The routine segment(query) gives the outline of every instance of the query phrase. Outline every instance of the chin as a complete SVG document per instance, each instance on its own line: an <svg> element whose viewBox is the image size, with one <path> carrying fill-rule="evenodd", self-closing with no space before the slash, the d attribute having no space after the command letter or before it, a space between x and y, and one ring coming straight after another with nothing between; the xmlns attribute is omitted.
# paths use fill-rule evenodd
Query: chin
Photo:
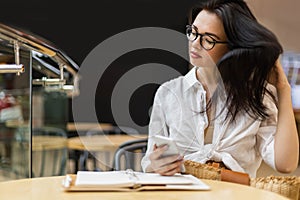
<svg viewBox="0 0 300 200"><path fill-rule="evenodd" d="M204 65L203 64L202 62L196 62L192 60L189 62L194 66L200 67Z"/></svg>
<svg viewBox="0 0 300 200"><path fill-rule="evenodd" d="M190 64L194 66L199 66L200 62L199 64L199 60L198 62L193 58L190 57Z"/></svg>

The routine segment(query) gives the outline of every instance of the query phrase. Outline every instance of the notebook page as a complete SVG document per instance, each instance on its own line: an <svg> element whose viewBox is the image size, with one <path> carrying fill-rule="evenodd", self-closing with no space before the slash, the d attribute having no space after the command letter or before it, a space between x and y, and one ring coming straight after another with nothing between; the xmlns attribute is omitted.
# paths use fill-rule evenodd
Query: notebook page
<svg viewBox="0 0 300 200"><path fill-rule="evenodd" d="M127 170L125 171L109 171L105 172L83 171L78 171L75 183L75 186L90 187L94 187L99 189L104 188L122 188L126 187L157 186L164 186L164 188L158 188L161 189L176 189L199 190L208 190L210 187L204 183L199 179L191 175L183 175L178 173L172 176L162 176L156 173L151 173L135 172L131 170Z"/></svg>
<svg viewBox="0 0 300 200"><path fill-rule="evenodd" d="M99 186L112 187L129 187L133 186L135 181L130 178L125 172L121 171L112 171L104 172L84 171L78 171L77 174L75 184L77 186L94 186L101 187Z"/></svg>
<svg viewBox="0 0 300 200"><path fill-rule="evenodd" d="M156 173L149 173L135 172L135 173L137 177L136 183L144 185L159 185L157 184L165 185L169 185L169 184L174 185L181 184L179 185L194 184L199 184L200 182L199 183L200 180L191 175L188 175L176 174L172 176L162 176Z"/></svg>

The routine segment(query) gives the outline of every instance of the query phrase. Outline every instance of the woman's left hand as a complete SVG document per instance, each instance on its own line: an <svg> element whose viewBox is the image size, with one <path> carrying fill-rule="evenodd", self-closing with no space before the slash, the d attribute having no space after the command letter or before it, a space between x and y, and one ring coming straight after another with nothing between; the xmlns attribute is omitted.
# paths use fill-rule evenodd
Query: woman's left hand
<svg viewBox="0 0 300 200"><path fill-rule="evenodd" d="M293 110L291 94L291 87L285 74L279 59L277 59L274 66L269 78L269 83L275 85L277 92L277 100L278 98L277 106L278 110L277 119L277 125L276 132L274 138L274 144L275 166L277 171L283 173L290 173L294 171L298 166L299 154L299 143L297 129Z"/></svg>
<svg viewBox="0 0 300 200"><path fill-rule="evenodd" d="M287 87L290 87L290 85L287 78L285 74L279 58L276 61L274 66L269 77L268 82L276 87L277 91L283 89Z"/></svg>

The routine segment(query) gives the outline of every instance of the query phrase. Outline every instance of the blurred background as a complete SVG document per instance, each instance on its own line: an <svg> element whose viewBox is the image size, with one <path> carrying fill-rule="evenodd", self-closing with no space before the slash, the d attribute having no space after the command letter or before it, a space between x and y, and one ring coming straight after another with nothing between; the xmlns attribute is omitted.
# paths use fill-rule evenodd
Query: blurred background
<svg viewBox="0 0 300 200"><path fill-rule="evenodd" d="M0 22L8 26L23 30L46 39L47 43L51 45L68 57L67 62L71 66L78 70L85 59L94 48L109 38L123 31L143 27L157 27L166 28L184 33L188 11L198 0L177 1L165 0L103 0L99 2L90 0L83 1L33 0L25 1L6 1L1 3ZM0 88L7 93L0 93L0 110L11 105L10 114L0 120L0 174L7 174L7 169L12 175L5 175L3 179L12 179L33 176L44 176L76 171L82 151L75 148L66 150L67 139L86 133L86 129L79 131L67 125L73 122L72 99L77 97L57 89L46 90L38 84L32 87L34 91L30 90L32 83L31 78L41 79L46 75L39 70L39 65L32 62L33 72L27 69L25 74L20 76L13 74L0 74ZM296 116L299 123L300 97L300 14L298 10L300 6L300 0L287 0L283 2L278 0L246 0L259 21L274 32L283 46L285 52L282 58L282 63L293 89L293 102ZM114 134L122 132L114 118L111 107L111 100L114 87L124 74L135 67L148 63L160 63L171 67L181 74L185 74L189 68L187 61L175 54L157 49L141 49L123 55L116 59L106 70L106 76L100 81L105 87L98 88L94 98L98 121L113 126L107 132ZM147 126L154 95L159 85L153 83L139 87L131 97L128 109L133 122L140 126ZM66 140L54 140L54 143L61 142L62 146L48 148L49 158L60 156L62 163L58 163L60 172L43 171L45 155L44 149L34 145L30 133L34 129L36 135L40 135L44 132L52 137L51 132L59 133L59 137L63 136ZM14 53L9 56L0 56L0 63L14 63ZM27 122L26 127L6 122L11 118ZM29 53L23 53L24 63L30 63L30 57L40 58ZM59 65L47 57L43 60L59 69ZM38 136L35 145L45 141ZM271 173L266 167L260 175ZM46 130L37 130L42 126L51 126ZM49 153L49 148L61 150ZM12 165L16 166L13 172L9 170ZM67 81L72 76L65 73ZM68 160L71 160L73 164L70 168ZM85 154L85 160L91 155ZM125 123L121 126L130 126ZM18 107L19 103L23 107Z"/></svg>
<svg viewBox="0 0 300 200"><path fill-rule="evenodd" d="M1 4L0 22L27 30L41 36L50 41L62 50L80 66L83 61L93 48L108 38L123 31L141 27L163 27L178 31L183 32L187 23L186 18L188 10L198 0L193 0L178 2L167 0L162 1L154 0L130 0L126 1L118 0L111 1L107 0L96 2L91 0L75 2L52 0L53 1L46 0L42 2L37 0L18 1L6 1ZM284 2L277 0L246 0L260 22L273 31L283 45L285 51L298 54L300 51L300 42L299 38L300 28L300 15L297 9L300 7L300 2L296 0L288 0ZM109 80L106 79L102 81L107 84L107 89L97 91L96 99L97 103L97 112L102 113L100 121L114 123L110 107L110 95L116 82L127 70L141 64L154 61L167 64L177 69L183 74L187 71L187 63L183 60L174 55L152 50L142 50L134 53L122 56L118 59L109 67L110 71L115 76L110 76ZM149 108L153 91L158 87L154 85L147 88L141 88L140 92L147 95L136 95L136 98L145 98L143 99L138 99L134 102L141 102ZM131 114L136 117L136 122L142 125L148 123L149 118L137 114L134 107ZM163 54L158 58L156 51ZM121 65L123 70L119 69ZM151 91L148 96L148 91ZM72 121L71 113L70 117Z"/></svg>

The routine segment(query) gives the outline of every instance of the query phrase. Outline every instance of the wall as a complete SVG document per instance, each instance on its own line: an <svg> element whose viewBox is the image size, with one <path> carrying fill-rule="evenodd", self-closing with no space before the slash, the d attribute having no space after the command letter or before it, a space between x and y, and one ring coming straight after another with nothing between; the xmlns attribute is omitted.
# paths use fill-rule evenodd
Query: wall
<svg viewBox="0 0 300 200"><path fill-rule="evenodd" d="M247 0L248 5L256 16L259 21L276 34L279 40L283 44L284 50L288 50L295 51L300 53L300 14L299 10L300 6L300 0L284 0L286 1L278 0Z"/></svg>

